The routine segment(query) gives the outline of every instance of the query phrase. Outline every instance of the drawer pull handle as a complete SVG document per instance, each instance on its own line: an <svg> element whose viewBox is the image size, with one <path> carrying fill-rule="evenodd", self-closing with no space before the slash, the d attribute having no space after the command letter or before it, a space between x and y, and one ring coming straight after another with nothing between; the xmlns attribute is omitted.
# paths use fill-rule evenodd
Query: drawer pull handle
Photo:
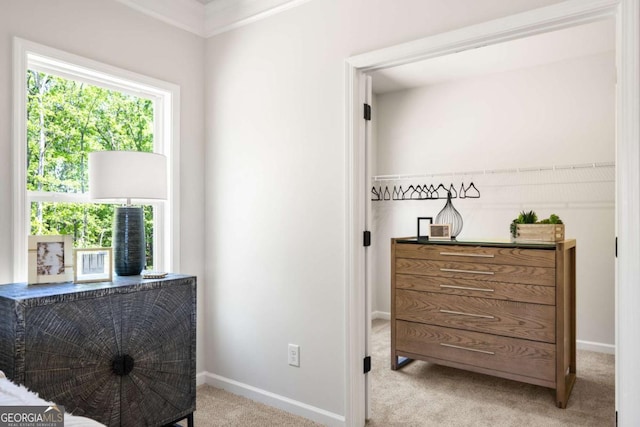
<svg viewBox="0 0 640 427"><path fill-rule="evenodd" d="M450 344L442 343L440 343L440 346L450 347L453 348L470 351L486 354L493 355L495 355L495 352L488 351L459 346Z"/></svg>
<svg viewBox="0 0 640 427"><path fill-rule="evenodd" d="M493 258L496 257L492 254L486 254L466 253L446 252L440 252L440 255L445 256L453 256L466 257L487 258Z"/></svg>
<svg viewBox="0 0 640 427"><path fill-rule="evenodd" d="M461 312L448 310L440 309L439 311L442 313L460 315L468 316L473 317L484 318L491 319L495 319L495 317L490 315L486 315L467 313Z"/></svg>
<svg viewBox="0 0 640 427"><path fill-rule="evenodd" d="M494 272L481 271L469 270L458 269L440 268L440 271L444 272L463 273L477 274L486 275L494 275Z"/></svg>
<svg viewBox="0 0 640 427"><path fill-rule="evenodd" d="M472 291L489 292L494 292L494 289L477 288L460 286L448 285L442 285L441 283L440 287L443 288L453 289L468 290Z"/></svg>

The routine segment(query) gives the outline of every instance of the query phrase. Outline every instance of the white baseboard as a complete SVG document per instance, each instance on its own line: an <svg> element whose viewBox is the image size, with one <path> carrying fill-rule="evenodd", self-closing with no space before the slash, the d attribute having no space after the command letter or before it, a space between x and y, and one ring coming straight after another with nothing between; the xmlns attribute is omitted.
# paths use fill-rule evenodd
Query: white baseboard
<svg viewBox="0 0 640 427"><path fill-rule="evenodd" d="M372 320L380 319L389 320L390 320L390 314L389 312L373 311L371 315Z"/></svg>
<svg viewBox="0 0 640 427"><path fill-rule="evenodd" d="M611 354L615 354L615 345L601 343L581 340L576 340L576 348L579 350L584 350L602 353Z"/></svg>
<svg viewBox="0 0 640 427"><path fill-rule="evenodd" d="M203 383L247 398L285 411L303 417L330 427L346 427L346 422L345 417L292 399L227 378L208 372L202 372L196 376L196 384Z"/></svg>
<svg viewBox="0 0 640 427"><path fill-rule="evenodd" d="M202 385L206 383L206 378L207 372L201 372L197 374L196 375L196 387Z"/></svg>
<svg viewBox="0 0 640 427"><path fill-rule="evenodd" d="M601 343L582 340L576 340L576 348L579 350L584 350L602 353L611 354L615 354L615 345ZM390 320L390 313L386 312L378 311L374 311L371 315L372 320L381 319Z"/></svg>

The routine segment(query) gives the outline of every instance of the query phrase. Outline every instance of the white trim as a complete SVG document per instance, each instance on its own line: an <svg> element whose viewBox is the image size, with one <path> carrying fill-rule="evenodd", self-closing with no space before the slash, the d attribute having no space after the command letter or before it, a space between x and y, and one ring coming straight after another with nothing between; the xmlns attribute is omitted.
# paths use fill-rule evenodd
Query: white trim
<svg viewBox="0 0 640 427"><path fill-rule="evenodd" d="M256 22L305 3L310 0L215 0L205 5L195 0L115 0L123 4L149 16L205 38L211 37Z"/></svg>
<svg viewBox="0 0 640 427"><path fill-rule="evenodd" d="M365 53L349 58L349 63L356 68L366 72L396 66L460 51L520 38L590 22L609 16L613 16L611 9L617 4L619 0L570 0L558 4L466 27L448 32L374 51Z"/></svg>
<svg viewBox="0 0 640 427"><path fill-rule="evenodd" d="M618 37L616 43L619 70L617 112L617 203L616 210L619 257L617 261L616 300L616 403L621 426L640 425L640 406L636 404L640 399L640 371L635 363L640 357L640 342L637 338L636 325L640 324L640 312L635 310L640 303L640 266L637 261L640 257L640 104L640 35L640 12L637 0L621 0L621 10L618 0L570 0L549 6L356 56L346 59L346 101L345 105L347 210L346 247L347 332L346 403L345 413L349 425L360 426L362 415L359 400L364 402L364 388L353 379L360 370L361 363L348 340L359 339L365 332L365 316L357 317L352 314L365 304L363 299L354 298L353 291L359 287L357 272L363 261L351 241L362 220L356 216L361 202L354 192L354 183L363 172L363 157L357 157L360 141L357 125L354 103L358 98L362 73L428 58L577 25L608 17L618 17Z"/></svg>
<svg viewBox="0 0 640 427"><path fill-rule="evenodd" d="M640 290L638 286L640 274L640 178L640 6L637 0L622 0L618 11L616 26L617 33L616 42L617 70L616 130L617 186L616 233L618 237L618 252L616 276L616 378L616 404L619 425L624 427L640 425L640 371L636 362L640 359L640 340L638 340L638 325L640 325Z"/></svg>
<svg viewBox="0 0 640 427"><path fill-rule="evenodd" d="M168 271L179 272L180 268L179 252L180 236L179 220L180 204L179 186L180 172L180 89L177 85L139 74L16 37L14 37L14 86L12 143L13 157L13 248L13 282L21 282L26 280L27 263L26 258L26 243L29 230L28 212L30 208L26 188L26 114L26 83L25 78L27 66L33 62L37 68L49 71L53 70L56 74L115 90L123 91L154 100L156 106L164 116L165 129L156 129L155 150L167 155L172 161L168 169L169 189L167 203L147 203L157 207L165 205L172 208L155 210L160 212L156 221L160 229L164 231L156 241L156 253L160 262L154 268ZM88 200L88 195L34 194L34 198L76 202ZM163 240L169 238L168 244Z"/></svg>
<svg viewBox="0 0 640 427"><path fill-rule="evenodd" d="M595 352L615 355L616 351L615 345L581 340L576 340L576 346L577 350L583 350Z"/></svg>
<svg viewBox="0 0 640 427"><path fill-rule="evenodd" d="M196 387L206 384L206 383L208 372L204 371L202 371L196 375Z"/></svg>
<svg viewBox="0 0 640 427"><path fill-rule="evenodd" d="M364 126L362 118L364 97L364 75L347 61L345 65L347 93L345 111L347 116L345 137L348 142L345 147L346 204L346 225L345 246L346 250L345 271L345 346L346 350L345 359L345 403L347 426L361 426L365 424L366 410L365 394L366 386L365 377L362 373L362 365L365 354L366 327L365 322L365 253L362 244L362 233L365 229L364 203L362 191L364 181L365 165L361 160L364 156Z"/></svg>
<svg viewBox="0 0 640 427"><path fill-rule="evenodd" d="M12 179L13 203L12 223L13 265L12 278L13 282L26 281L28 268L28 245L29 225L25 218L26 212L30 212L27 203L25 179L26 175L25 147L26 141L26 120L24 112L26 111L26 73L25 73L27 61L26 48L22 39L14 38L13 51L13 122L11 144L13 163Z"/></svg>
<svg viewBox="0 0 640 427"><path fill-rule="evenodd" d="M390 312L374 311L371 315L372 320L382 319L383 320L390 320Z"/></svg>
<svg viewBox="0 0 640 427"><path fill-rule="evenodd" d="M115 0L121 3L147 15L182 29L203 37L205 25L204 20L206 6L195 0Z"/></svg>
<svg viewBox="0 0 640 427"><path fill-rule="evenodd" d="M205 10L205 27L204 36L208 38L258 21L300 5L310 0L216 0L206 5Z"/></svg>
<svg viewBox="0 0 640 427"><path fill-rule="evenodd" d="M331 427L345 427L345 417L311 405L246 384L221 376L207 372L203 372L197 376L203 377L206 384L250 399L285 411Z"/></svg>

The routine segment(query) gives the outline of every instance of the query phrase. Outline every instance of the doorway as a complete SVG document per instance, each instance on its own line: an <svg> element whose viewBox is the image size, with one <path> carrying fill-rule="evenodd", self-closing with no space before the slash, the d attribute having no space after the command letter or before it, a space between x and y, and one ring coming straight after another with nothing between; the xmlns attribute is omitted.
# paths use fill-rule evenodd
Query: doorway
<svg viewBox="0 0 640 427"><path fill-rule="evenodd" d="M372 289L374 319L390 319L391 238L416 236L416 217L435 217L447 202L448 193L463 222L456 240L464 242L509 242L509 224L522 211L536 210L539 220L556 214L564 221L566 239L577 239L577 292L578 348L608 353L599 359L579 353L580 379L568 410L555 414L564 420L590 416L607 425L614 416L614 257L610 249L615 237L615 21L608 19L371 73L374 97L372 121L377 137L371 138L377 158L372 163L372 242L367 259L372 261L367 289ZM501 383L495 394L479 392L482 388L490 389L496 378L477 377L465 372L471 378L442 409L426 409L417 403L445 395L457 385L448 381L448 371L418 361L392 376L388 369L388 342L384 353L378 334L372 335L372 423L408 422L406 417L443 415L451 407L490 418L500 412L503 391L519 385ZM520 411L536 412L526 405L550 401L545 388L529 387L530 396L517 404ZM598 407L591 405L591 413L577 411L588 391L599 390L603 396ZM405 396L406 404L392 411L387 402L394 400L381 388L385 384L396 384L393 396ZM374 330L388 334L388 322L376 321ZM432 387L414 387L419 378ZM475 384L478 393L463 397ZM594 375L596 368L608 374L600 377Z"/></svg>
<svg viewBox="0 0 640 427"><path fill-rule="evenodd" d="M362 97L360 89L363 74L396 65L494 43L581 24L608 17L617 17L617 45L618 69L623 70L618 78L617 117L617 148L616 161L617 201L622 195L637 194L640 187L637 176L638 158L631 156L638 150L631 141L637 142L637 111L626 102L627 97L638 93L637 66L631 62L639 55L628 46L638 47L637 34L629 29L637 27L637 6L630 2L623 2L621 8L627 12L618 11L617 2L612 2L605 7L568 2L569 6L545 8L513 17L495 21L392 48L366 54L349 59L347 66L348 88L348 139L351 145L349 165L350 212L349 279L352 285L349 294L348 320L350 324L350 340L363 335L363 316L357 316L358 306L364 299L363 281L365 275L363 254L358 245L366 202L358 198L363 194L368 194L369 182L363 175L362 154L362 133L358 122ZM364 382L353 367L361 363L357 351L364 351L364 344L359 348L350 341L349 350L350 363L348 417L357 426L364 422ZM619 297L623 293L637 298L630 284L639 276L632 257L626 255L618 257L617 270L618 274L616 310L618 319L634 317L631 300L627 303ZM624 416L628 421L637 416L628 396L638 396L638 386L630 382L621 382L620 375L616 375L616 385L618 392L617 409L624 408ZM637 212L637 205L624 207L616 206L617 231L619 236L622 230L631 233L638 230L637 219L632 219L631 213ZM637 354L638 348L628 344L615 366L618 373L627 359L632 370L632 354ZM625 331L618 322L616 330L618 349L622 342L631 343L632 331ZM620 240L618 248L624 247L632 255L638 253L637 240L625 239L624 245ZM622 399L620 393L622 389L626 390Z"/></svg>

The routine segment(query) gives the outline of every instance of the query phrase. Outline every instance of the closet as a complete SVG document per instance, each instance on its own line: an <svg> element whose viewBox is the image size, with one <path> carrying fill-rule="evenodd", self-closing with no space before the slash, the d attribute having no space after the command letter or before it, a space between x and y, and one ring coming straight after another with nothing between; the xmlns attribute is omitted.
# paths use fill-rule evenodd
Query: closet
<svg viewBox="0 0 640 427"><path fill-rule="evenodd" d="M390 318L391 238L415 237L417 217L435 217L445 204L447 193L451 192L453 204L465 222L459 240L510 240L509 224L523 210L534 210L541 219L555 213L564 221L567 239L576 239L578 247L576 263L578 349L614 353L614 313L615 103L615 79L614 24L610 19L554 32L428 60L423 65L413 64L373 72L371 168L373 180L369 183L373 235L369 268L373 318Z"/></svg>

